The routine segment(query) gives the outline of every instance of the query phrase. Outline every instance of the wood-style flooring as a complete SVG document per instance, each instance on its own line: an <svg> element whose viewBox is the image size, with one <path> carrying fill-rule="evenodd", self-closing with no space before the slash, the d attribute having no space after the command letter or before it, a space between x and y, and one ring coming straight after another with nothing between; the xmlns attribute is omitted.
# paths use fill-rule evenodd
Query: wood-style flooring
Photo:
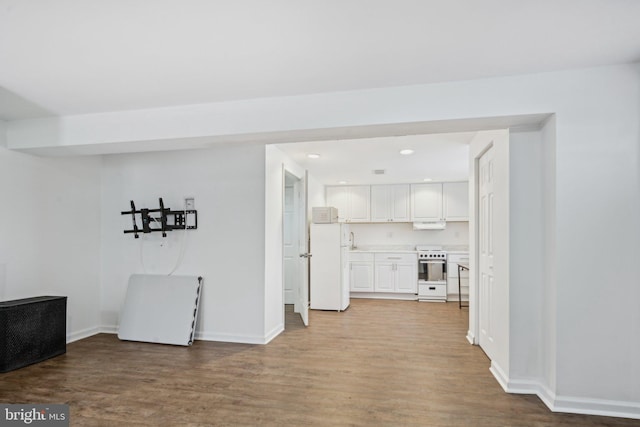
<svg viewBox="0 0 640 427"><path fill-rule="evenodd" d="M468 345L466 337L468 310L459 310L456 303L427 303L356 299L346 312L310 311L310 328L303 327L295 315L289 311L286 331L266 346L197 341L190 348L120 341L114 335L100 334L69 345L65 355L0 376L0 403L67 403L71 406L71 426L209 426L213 425L336 426L638 426L638 420L551 413L536 396L506 394L489 372L489 361L479 347Z"/></svg>

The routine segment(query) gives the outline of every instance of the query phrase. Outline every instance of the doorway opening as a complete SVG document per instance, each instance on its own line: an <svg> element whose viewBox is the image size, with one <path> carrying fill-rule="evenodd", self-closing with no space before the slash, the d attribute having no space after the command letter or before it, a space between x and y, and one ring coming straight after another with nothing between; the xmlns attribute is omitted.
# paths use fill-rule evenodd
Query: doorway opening
<svg viewBox="0 0 640 427"><path fill-rule="evenodd" d="M308 325L309 292L308 287L308 266L306 202L306 177L299 177L283 168L283 205L282 209L283 227L283 293L285 330L298 329Z"/></svg>

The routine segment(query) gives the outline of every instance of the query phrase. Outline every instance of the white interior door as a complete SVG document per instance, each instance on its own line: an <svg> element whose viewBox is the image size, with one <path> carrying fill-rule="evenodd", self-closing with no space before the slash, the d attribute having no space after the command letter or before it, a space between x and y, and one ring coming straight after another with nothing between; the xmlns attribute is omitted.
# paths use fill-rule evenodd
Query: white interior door
<svg viewBox="0 0 640 427"><path fill-rule="evenodd" d="M289 174L286 174L285 181L284 196L283 219L283 228L284 232L283 239L284 265L284 300L285 304L294 304L294 311L299 312L299 307L295 307L298 300L298 295L299 265L299 259L298 234L299 230L298 217L298 213L294 207L294 182L298 179Z"/></svg>
<svg viewBox="0 0 640 427"><path fill-rule="evenodd" d="M478 278L479 294L478 308L479 312L479 344L490 359L494 360L494 347L495 347L493 318L492 314L495 309L493 302L496 297L495 293L494 270L494 240L495 235L494 218L495 209L494 196L494 151L493 146L479 158L478 179L479 221L478 220L479 254Z"/></svg>
<svg viewBox="0 0 640 427"><path fill-rule="evenodd" d="M298 284L298 300L299 312L305 326L309 326L309 237L309 233L307 209L307 194L308 172L305 170L305 175L294 184L294 206L298 214L298 250L298 275L299 279Z"/></svg>

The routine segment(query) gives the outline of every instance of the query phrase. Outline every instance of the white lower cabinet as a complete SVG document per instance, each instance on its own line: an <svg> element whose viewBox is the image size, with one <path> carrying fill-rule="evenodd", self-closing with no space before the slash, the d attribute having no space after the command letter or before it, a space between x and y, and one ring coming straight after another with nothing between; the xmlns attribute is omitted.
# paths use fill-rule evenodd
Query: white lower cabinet
<svg viewBox="0 0 640 427"><path fill-rule="evenodd" d="M416 254L388 253L375 253L375 283L374 288L375 292L412 293L417 293L417 258Z"/></svg>
<svg viewBox="0 0 640 427"><path fill-rule="evenodd" d="M389 262L383 262L376 260L375 265L375 277L374 292L394 292L395 283L395 272L393 263Z"/></svg>
<svg viewBox="0 0 640 427"><path fill-rule="evenodd" d="M350 253L350 288L351 292L374 292L374 255L371 253Z"/></svg>
<svg viewBox="0 0 640 427"><path fill-rule="evenodd" d="M396 263L396 292L407 293L417 293L417 265L414 261L414 263Z"/></svg>
<svg viewBox="0 0 640 427"><path fill-rule="evenodd" d="M383 253L351 252L350 257L350 284L351 292L417 294L417 255L413 253Z"/></svg>
<svg viewBox="0 0 640 427"><path fill-rule="evenodd" d="M459 289L458 286L458 263L469 265L469 253L460 253L458 254L449 254L447 261L447 299L457 301ZM460 288L462 296L462 300L468 300L469 292L469 274L468 270L461 270L460 275Z"/></svg>

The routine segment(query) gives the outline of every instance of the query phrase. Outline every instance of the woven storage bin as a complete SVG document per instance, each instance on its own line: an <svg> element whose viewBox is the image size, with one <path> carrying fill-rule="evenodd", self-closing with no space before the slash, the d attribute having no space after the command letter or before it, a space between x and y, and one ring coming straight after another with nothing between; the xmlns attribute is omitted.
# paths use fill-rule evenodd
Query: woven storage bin
<svg viewBox="0 0 640 427"><path fill-rule="evenodd" d="M66 353L66 311L67 297L42 296L38 297L10 301L0 302L0 373L7 372Z"/></svg>

